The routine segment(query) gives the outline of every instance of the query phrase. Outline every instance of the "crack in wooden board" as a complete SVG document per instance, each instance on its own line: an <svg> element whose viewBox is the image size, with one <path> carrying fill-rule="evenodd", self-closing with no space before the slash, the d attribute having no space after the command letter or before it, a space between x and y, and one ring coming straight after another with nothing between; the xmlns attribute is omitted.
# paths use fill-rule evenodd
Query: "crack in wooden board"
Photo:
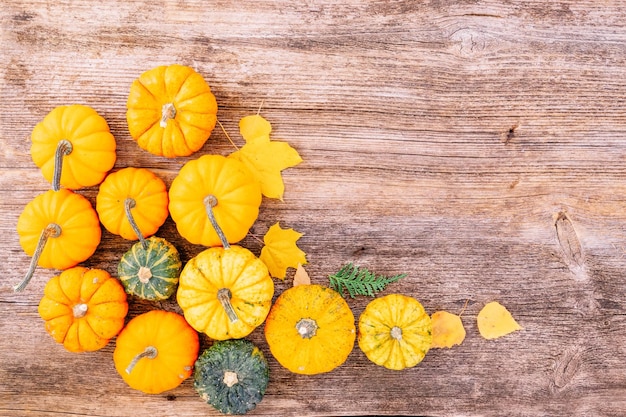
<svg viewBox="0 0 626 417"><path fill-rule="evenodd" d="M573 223L569 217L565 212L559 212L554 223L555 226L557 239L563 255L563 260L575 277L579 279L588 279L587 275L585 271L585 256L582 245L574 227Z"/></svg>

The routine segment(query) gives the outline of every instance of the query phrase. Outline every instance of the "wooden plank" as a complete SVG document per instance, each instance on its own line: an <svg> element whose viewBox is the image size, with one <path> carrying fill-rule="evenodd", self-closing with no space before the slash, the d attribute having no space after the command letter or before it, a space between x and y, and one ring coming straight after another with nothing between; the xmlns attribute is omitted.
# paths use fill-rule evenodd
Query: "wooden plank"
<svg viewBox="0 0 626 417"><path fill-rule="evenodd" d="M57 272L40 269L25 293L14 294L11 288L21 277L30 262L21 250L14 225L25 204L48 187L29 157L29 135L35 124L57 105L83 102L105 116L118 143L116 169L134 165L153 169L169 185L184 162L206 153L228 154L234 148L218 128L203 149L192 157L169 160L140 151L127 132L124 107L131 81L152 66L174 63L191 65L207 78L218 100L220 121L235 143L243 143L236 124L241 117L258 111L273 124L273 138L287 141L300 152L305 162L284 172L285 201L264 200L259 219L242 244L258 254L262 245L257 240L275 221L304 233L298 245L306 252L312 282L321 283L347 261L387 274L407 272L409 276L386 290L416 296L431 313L440 309L462 314L468 339L451 350L431 350L422 365L398 373L373 365L356 346L344 366L324 375L302 376L289 373L272 358L260 327L250 337L270 359L271 380L266 397L252 415L334 416L343 415L593 415L614 416L626 414L626 328L622 278L625 260L626 120L624 101L626 90L626 3L622 1L395 1L261 1L248 4L217 1L121 1L99 2L6 0L0 13L0 230L3 235L0 296L0 415L31 416L218 415L197 397L189 380L171 392L151 397L129 389L118 376L112 364L113 342L99 352L77 355L65 351L46 334L36 310L45 281ZM494 299L507 306L525 330L495 341L481 339L474 320L482 305ZM115 273L117 261L130 243L105 231L98 252L84 264ZM203 249L182 240L170 218L158 232L179 247L185 262ZM180 311L174 301L151 303L132 300L129 318L155 307ZM357 318L370 299L348 300ZM97 186L79 191L94 203ZM276 281L276 295L291 284ZM203 349L212 342L202 337Z"/></svg>

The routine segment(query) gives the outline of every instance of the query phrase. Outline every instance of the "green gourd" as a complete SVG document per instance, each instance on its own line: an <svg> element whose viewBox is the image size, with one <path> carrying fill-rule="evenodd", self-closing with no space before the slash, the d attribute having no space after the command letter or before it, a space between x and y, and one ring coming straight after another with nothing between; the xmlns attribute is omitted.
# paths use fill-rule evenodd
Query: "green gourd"
<svg viewBox="0 0 626 417"><path fill-rule="evenodd" d="M263 397L269 381L269 370L268 363L263 354L253 343L245 339L232 339L223 341L217 341L202 353L195 363L194 378L194 387L202 399L224 414L244 414L256 407Z"/></svg>
<svg viewBox="0 0 626 417"><path fill-rule="evenodd" d="M118 276L128 294L149 300L163 300L169 298L176 290L182 265L178 251L173 245L163 238L153 236L133 245L122 257L118 267Z"/></svg>

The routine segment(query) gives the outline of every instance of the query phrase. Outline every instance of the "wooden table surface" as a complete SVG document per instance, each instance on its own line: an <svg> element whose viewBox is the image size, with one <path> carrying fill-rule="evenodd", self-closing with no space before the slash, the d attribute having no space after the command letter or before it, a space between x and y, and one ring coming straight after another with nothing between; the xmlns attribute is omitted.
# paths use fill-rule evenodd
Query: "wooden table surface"
<svg viewBox="0 0 626 417"><path fill-rule="evenodd" d="M76 103L90 105L106 118L118 143L116 169L130 166L151 168L169 185L184 162L207 153L226 154L233 150L224 133L217 128L203 148L191 157L167 160L140 150L128 134L124 110L131 81L153 66L177 63L192 66L209 81L219 104L218 118L234 141L243 142L238 132L238 119L258 111L273 124L273 139L288 141L305 161L283 172L286 188L284 201L265 199L251 234L240 243L259 255L258 240L276 220L305 234L297 243L306 252L313 283L328 284L328 276L350 261L382 274L408 273L408 277L385 290L417 297L430 313L441 309L461 314L468 334L464 343L451 349L432 349L418 367L398 372L376 366L355 346L346 363L329 374L302 376L285 371L271 355L260 327L249 336L269 356L271 379L265 399L251 415L333 416L344 415L511 416L616 416L626 414L626 301L623 288L626 265L626 1L537 1L506 0L422 1L329 0L232 2L226 1L134 1L5 0L0 10L0 222L0 416L194 416L219 414L197 396L189 379L173 391L151 396L127 388L112 363L113 341L100 352L69 354L46 333L36 309L46 281L59 272L38 268L30 286L21 294L12 291L30 263L20 246L15 226L24 205L50 187L29 157L30 132L54 106ZM495 299L507 307L525 330L491 341L480 338L475 318L484 304ZM116 272L117 261L130 243L105 231L97 253L82 265ZM177 245L185 262L203 249L180 238L170 218L157 233ZM130 300L129 318L156 307L177 311L175 302L150 303ZM362 297L347 300L357 318L371 299ZM285 282L276 281L276 295L291 285L292 269ZM94 203L97 186L79 191ZM212 343L204 336L202 349Z"/></svg>

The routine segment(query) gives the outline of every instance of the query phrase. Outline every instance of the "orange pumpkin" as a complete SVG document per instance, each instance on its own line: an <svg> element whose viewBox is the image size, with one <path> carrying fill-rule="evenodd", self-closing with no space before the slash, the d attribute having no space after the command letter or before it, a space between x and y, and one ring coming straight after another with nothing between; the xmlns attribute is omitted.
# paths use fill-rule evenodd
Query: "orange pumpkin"
<svg viewBox="0 0 626 417"><path fill-rule="evenodd" d="M145 72L132 83L127 103L127 111L126 115L130 134L141 148L155 155L169 157L187 156L200 149L209 137L217 121L217 102L208 85L202 76L190 67L181 65L158 66Z"/></svg>
<svg viewBox="0 0 626 417"><path fill-rule="evenodd" d="M108 175L100 186L96 200L96 208L101 222L108 231L129 240L152 236L165 221L168 215L168 196L165 183L151 171L145 168L127 167Z"/></svg>
<svg viewBox="0 0 626 417"><path fill-rule="evenodd" d="M198 356L199 348L198 334L189 326L183 317L175 313L158 310L151 310L132 319L120 333L117 338L113 357L116 369L125 382L132 388L150 394L157 394L177 387L192 374L193 366Z"/></svg>
<svg viewBox="0 0 626 417"><path fill-rule="evenodd" d="M224 244L218 233L220 227L228 243L235 243L243 239L257 218L262 198L260 184L243 164L237 160L218 155L206 155L185 164L171 184L169 192L169 210L180 234L191 243L207 246L219 246Z"/></svg>
<svg viewBox="0 0 626 417"><path fill-rule="evenodd" d="M65 271L49 280L44 289L44 295L39 304L38 311L45 322L46 331L69 351L74 352L96 351L107 345L110 339L117 335L124 325L124 320L128 310L126 294L121 284L106 271L98 269L90 269L82 267L75 267Z"/></svg>
<svg viewBox="0 0 626 417"><path fill-rule="evenodd" d="M116 142L105 119L92 108L84 105L73 105L56 107L39 123L35 127L31 135L32 142L30 152L34 163L40 168L46 180L52 183L54 190L58 190L61 185L70 189L77 189L99 184L113 166L116 160Z"/></svg>
<svg viewBox="0 0 626 417"><path fill-rule="evenodd" d="M352 311L341 295L332 289L319 285L309 284L295 286L284 291L276 300L267 317L265 327L265 336L271 352L281 365L294 373L312 375L331 371L345 362L353 349L356 336L356 330Z"/></svg>
<svg viewBox="0 0 626 417"><path fill-rule="evenodd" d="M52 268L62 270L72 267L87 259L94 253L100 242L101 236L100 224L96 212L86 198L67 189L61 189L57 191L50 190L38 196L26 205L18 219L17 230L22 248L32 258L30 267L23 281L15 287L16 292L23 290L31 278L37 265L47 268Z"/></svg>

